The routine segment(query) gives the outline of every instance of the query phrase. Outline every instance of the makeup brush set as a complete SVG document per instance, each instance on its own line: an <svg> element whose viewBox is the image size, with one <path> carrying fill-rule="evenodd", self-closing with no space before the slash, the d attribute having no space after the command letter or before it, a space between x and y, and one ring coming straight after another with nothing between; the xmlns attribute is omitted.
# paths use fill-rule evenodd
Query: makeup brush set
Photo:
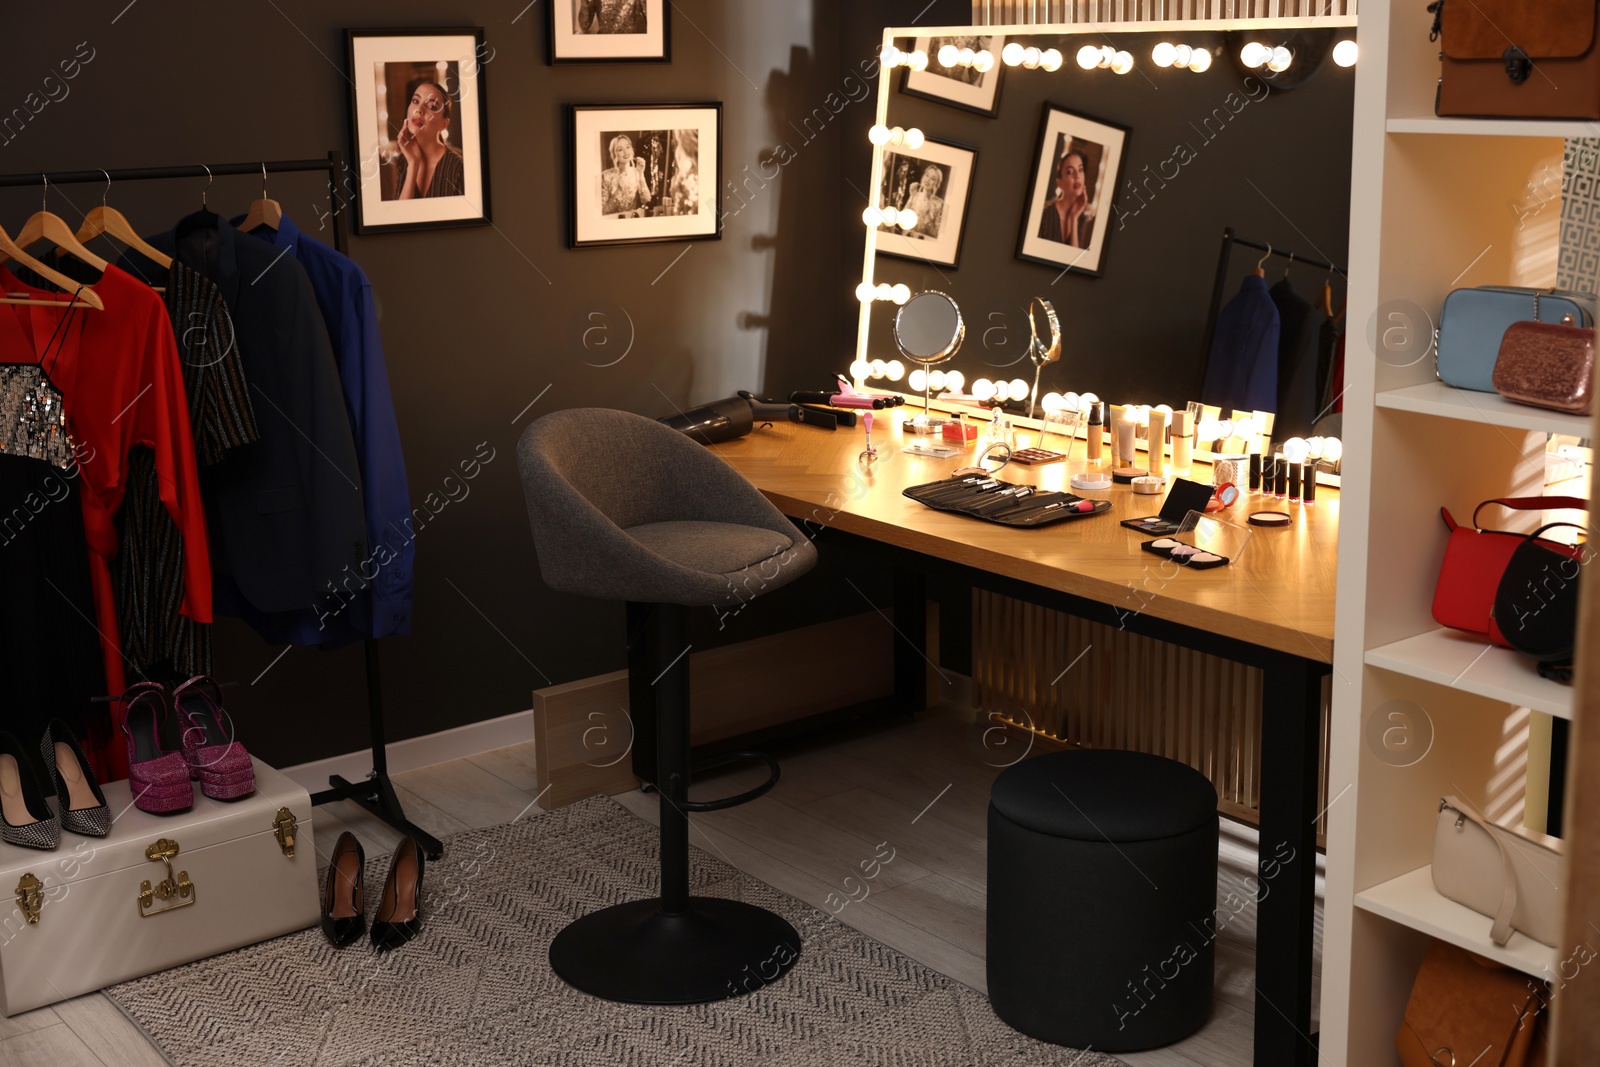
<svg viewBox="0 0 1600 1067"><path fill-rule="evenodd" d="M1069 493L1041 490L1034 486L1008 483L985 475L976 474L950 478L903 489L904 495L927 506L1013 527L1041 526L1105 513L1111 510L1110 501L1081 498Z"/></svg>

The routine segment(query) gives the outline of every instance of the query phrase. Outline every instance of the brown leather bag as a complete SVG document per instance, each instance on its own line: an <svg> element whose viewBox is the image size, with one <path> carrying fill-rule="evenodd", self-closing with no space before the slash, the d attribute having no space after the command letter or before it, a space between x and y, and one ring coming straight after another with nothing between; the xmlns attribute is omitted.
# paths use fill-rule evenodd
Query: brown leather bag
<svg viewBox="0 0 1600 1067"><path fill-rule="evenodd" d="M1423 960L1394 1043L1404 1067L1545 1067L1546 1053L1543 1019L1546 988L1534 978L1480 957L1445 942L1434 942Z"/></svg>
<svg viewBox="0 0 1600 1067"><path fill-rule="evenodd" d="M1438 0L1428 8L1436 14L1430 39L1442 39L1442 68L1435 113L1441 116L1600 119L1600 49L1596 42L1600 0Z"/></svg>

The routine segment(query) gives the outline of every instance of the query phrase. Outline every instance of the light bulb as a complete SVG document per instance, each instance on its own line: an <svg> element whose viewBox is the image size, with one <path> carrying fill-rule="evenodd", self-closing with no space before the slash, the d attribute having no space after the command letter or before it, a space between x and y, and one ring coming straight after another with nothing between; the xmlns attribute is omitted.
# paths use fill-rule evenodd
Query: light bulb
<svg viewBox="0 0 1600 1067"><path fill-rule="evenodd" d="M938 63L942 66L948 68L953 67L959 62L960 50L953 44L946 44L939 49L937 56Z"/></svg>
<svg viewBox="0 0 1600 1067"><path fill-rule="evenodd" d="M1173 65L1176 60L1177 49L1169 42L1164 41L1156 44L1152 51L1152 62L1159 67L1165 68Z"/></svg>
<svg viewBox="0 0 1600 1067"><path fill-rule="evenodd" d="M1129 73L1133 67L1133 62L1131 54L1125 51L1118 51L1115 56L1111 68L1114 74L1123 75Z"/></svg>
<svg viewBox="0 0 1600 1067"><path fill-rule="evenodd" d="M1339 42L1335 46L1332 53L1333 59L1338 66L1349 68L1357 62L1359 49L1356 41L1347 39Z"/></svg>
<svg viewBox="0 0 1600 1067"><path fill-rule="evenodd" d="M952 392L959 394L965 385L965 379L963 373L953 370L945 373L945 387Z"/></svg>
<svg viewBox="0 0 1600 1067"><path fill-rule="evenodd" d="M899 210L897 217L896 223L902 230L909 231L915 228L919 219L915 211L908 208Z"/></svg>
<svg viewBox="0 0 1600 1067"><path fill-rule="evenodd" d="M1109 69L1112 65L1116 56L1116 50L1110 46L1102 46L1099 50L1099 58L1097 64L1098 68Z"/></svg>
<svg viewBox="0 0 1600 1067"><path fill-rule="evenodd" d="M1212 55L1208 50L1201 48L1194 50L1189 66L1190 71L1197 73L1202 73L1209 69L1212 63Z"/></svg>
<svg viewBox="0 0 1600 1067"><path fill-rule="evenodd" d="M1240 62L1248 68L1256 69L1262 66L1270 56L1270 50L1258 42L1252 41L1243 46L1240 52Z"/></svg>
<svg viewBox="0 0 1600 1067"><path fill-rule="evenodd" d="M885 376L887 366L884 360L878 359L870 360L869 367L870 377L875 378L881 378Z"/></svg>
<svg viewBox="0 0 1600 1067"><path fill-rule="evenodd" d="M1292 53L1286 47L1280 46L1272 50L1271 57L1267 64L1269 70L1276 72L1282 72L1290 66L1292 61Z"/></svg>
<svg viewBox="0 0 1600 1067"><path fill-rule="evenodd" d="M1038 69L1042 55L1041 50L1034 46L1029 46L1024 49L1022 61L1022 66L1026 69Z"/></svg>
<svg viewBox="0 0 1600 1067"><path fill-rule="evenodd" d="M879 209L874 206L869 206L862 212L862 220L867 227L875 228L882 224L883 220L883 216Z"/></svg>
<svg viewBox="0 0 1600 1067"><path fill-rule="evenodd" d="M1256 430L1253 420L1249 418L1238 420L1234 428L1234 434L1247 440L1254 437Z"/></svg>
<svg viewBox="0 0 1600 1067"><path fill-rule="evenodd" d="M1187 68L1193 56L1193 47L1186 45L1180 45L1175 48L1173 64L1180 68Z"/></svg>
<svg viewBox="0 0 1600 1067"><path fill-rule="evenodd" d="M1005 45L1001 54L1002 61L1009 66L1016 66L1021 63L1024 50L1021 44L1014 41Z"/></svg>
<svg viewBox="0 0 1600 1067"><path fill-rule="evenodd" d="M1235 430L1234 423L1230 420L1219 420L1217 427L1217 437L1224 440L1229 439L1235 436Z"/></svg>
<svg viewBox="0 0 1600 1067"><path fill-rule="evenodd" d="M1323 458L1332 463L1338 463L1342 457L1342 442L1336 437L1330 437L1325 440L1323 451Z"/></svg>
<svg viewBox="0 0 1600 1067"><path fill-rule="evenodd" d="M945 372L938 370L933 370L928 373L927 380L928 388L933 391L942 391L945 386Z"/></svg>
<svg viewBox="0 0 1600 1067"><path fill-rule="evenodd" d="M1309 452L1309 446L1304 439L1296 437L1289 439L1283 443L1282 452L1285 459L1291 464L1297 465L1304 463Z"/></svg>
<svg viewBox="0 0 1600 1067"><path fill-rule="evenodd" d="M1161 404L1150 410L1164 413L1170 423L1173 410L1169 405Z"/></svg>
<svg viewBox="0 0 1600 1067"><path fill-rule="evenodd" d="M1134 406L1127 409L1130 417L1136 419L1138 425L1142 428L1147 428L1150 420L1150 413L1151 409L1147 406Z"/></svg>
<svg viewBox="0 0 1600 1067"><path fill-rule="evenodd" d="M1069 392L1061 396L1062 405L1064 410L1073 411L1080 411L1084 407L1081 397L1076 392Z"/></svg>
<svg viewBox="0 0 1600 1067"><path fill-rule="evenodd" d="M905 131L903 137L903 145L908 149L914 151L921 148L925 141L924 133L918 128L914 127Z"/></svg>
<svg viewBox="0 0 1600 1067"><path fill-rule="evenodd" d="M886 125L879 123L871 127L868 134L868 138L871 144L875 146L881 147L889 143L890 137L890 131Z"/></svg>
<svg viewBox="0 0 1600 1067"><path fill-rule="evenodd" d="M903 283L897 283L892 286L892 293L891 298L894 303L898 305L904 305L909 299L911 294L908 286Z"/></svg>
<svg viewBox="0 0 1600 1067"><path fill-rule="evenodd" d="M1049 413L1056 413L1062 411L1065 405L1065 401L1060 393L1051 391L1041 398L1041 403L1044 410Z"/></svg>
<svg viewBox="0 0 1600 1067"><path fill-rule="evenodd" d="M958 53L958 61L961 66L970 68L973 64L975 57L975 51L969 47L962 47Z"/></svg>
<svg viewBox="0 0 1600 1067"><path fill-rule="evenodd" d="M899 214L893 207L885 207L879 210L879 215L883 225L893 227Z"/></svg>
<svg viewBox="0 0 1600 1067"><path fill-rule="evenodd" d="M997 404L1002 404L1011 399L1010 383L1004 380L996 380L993 384L993 390L992 399Z"/></svg>
<svg viewBox="0 0 1600 1067"><path fill-rule="evenodd" d="M880 62L883 67L890 68L898 66L904 60L904 54L892 44L884 46L880 54Z"/></svg>
<svg viewBox="0 0 1600 1067"><path fill-rule="evenodd" d="M1020 378L1015 378L1009 384L1009 392L1012 399L1020 401L1027 398L1030 392L1028 383L1024 380Z"/></svg>
<svg viewBox="0 0 1600 1067"><path fill-rule="evenodd" d="M902 361L898 360L892 360L888 362L886 369L886 377L891 381L900 381L905 375L905 367Z"/></svg>
<svg viewBox="0 0 1600 1067"><path fill-rule="evenodd" d="M994 67L994 56L985 48L975 53L972 64L972 68L980 73L986 73ZM1059 53L1057 53L1057 64L1059 67Z"/></svg>
<svg viewBox="0 0 1600 1067"><path fill-rule="evenodd" d="M879 283L875 289L875 298L882 301L890 301L893 297L893 288L891 284L887 283Z"/></svg>
<svg viewBox="0 0 1600 1067"><path fill-rule="evenodd" d="M902 144L905 138L905 130L899 126L894 126L889 131L888 144L898 146Z"/></svg>
<svg viewBox="0 0 1600 1067"><path fill-rule="evenodd" d="M876 288L870 281L863 281L855 288L855 294L858 300L863 303L871 303L875 298Z"/></svg>
<svg viewBox="0 0 1600 1067"><path fill-rule="evenodd" d="M1094 392L1084 392L1081 396L1080 400L1081 404L1079 410L1087 411L1091 404L1100 402L1100 398Z"/></svg>
<svg viewBox="0 0 1600 1067"><path fill-rule="evenodd" d="M1076 55L1076 62L1083 70L1092 70L1100 65L1100 50L1095 46L1086 44L1079 49ZM1008 57L1013 47L1017 47L1017 57L1015 61L1006 57L1006 61L1010 66L1020 62L1021 45L1008 44L1003 51L1003 55Z"/></svg>
<svg viewBox="0 0 1600 1067"><path fill-rule="evenodd" d="M987 379L981 378L975 381L972 386L972 395L979 400L988 400L994 397L996 392L995 385Z"/></svg>
<svg viewBox="0 0 1600 1067"><path fill-rule="evenodd" d="M1201 419L1197 432L1199 440L1206 443L1207 447L1219 439L1219 422L1213 418Z"/></svg>
<svg viewBox="0 0 1600 1067"><path fill-rule="evenodd" d="M921 392L926 388L927 372L920 368L911 371L908 381L908 388L915 392Z"/></svg>
<svg viewBox="0 0 1600 1067"><path fill-rule="evenodd" d="M1307 439L1307 444L1309 451L1308 459L1312 461L1318 460L1323 456L1325 444L1324 437L1314 436Z"/></svg>
<svg viewBox="0 0 1600 1067"><path fill-rule="evenodd" d="M859 359L851 363L850 370L852 378L858 381L866 379L870 373L871 366L868 361Z"/></svg>
<svg viewBox="0 0 1600 1067"><path fill-rule="evenodd" d="M916 49L904 60L904 64L909 67L912 71L920 72L926 69L928 64L928 58L926 52L920 49Z"/></svg>
<svg viewBox="0 0 1600 1067"><path fill-rule="evenodd" d="M1063 57L1061 52L1053 47L1042 51L1040 59L1040 68L1048 72L1058 71L1063 64Z"/></svg>

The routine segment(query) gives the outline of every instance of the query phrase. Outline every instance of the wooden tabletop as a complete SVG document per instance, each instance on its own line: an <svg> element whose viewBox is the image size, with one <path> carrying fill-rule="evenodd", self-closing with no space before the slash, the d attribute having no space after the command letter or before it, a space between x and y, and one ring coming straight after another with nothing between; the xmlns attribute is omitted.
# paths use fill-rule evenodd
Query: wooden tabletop
<svg viewBox="0 0 1600 1067"><path fill-rule="evenodd" d="M864 444L862 429L827 431L785 421L713 447L787 515L1050 589L1068 593L1322 662L1332 662L1339 493L1321 485L1313 508L1245 494L1236 505L1214 516L1249 530L1253 535L1234 565L1192 572L1139 548L1155 536L1123 527L1120 520L1156 514L1164 497L1135 494L1124 484L1105 491L1071 491L1069 475L1086 469L1084 440L1077 440L1068 461L1032 466L1010 463L996 477L1112 502L1112 512L1033 529L1016 529L933 509L902 495L903 488L946 478L954 469L974 463L975 447L950 460L901 453L902 445L924 439L901 431L899 411L877 416L872 437L881 458L867 474L857 461ZM1270 510L1290 510L1295 520L1289 529L1245 526L1248 513ZM1190 478L1210 483L1210 465L1196 462ZM1046 442L1060 451L1059 434Z"/></svg>

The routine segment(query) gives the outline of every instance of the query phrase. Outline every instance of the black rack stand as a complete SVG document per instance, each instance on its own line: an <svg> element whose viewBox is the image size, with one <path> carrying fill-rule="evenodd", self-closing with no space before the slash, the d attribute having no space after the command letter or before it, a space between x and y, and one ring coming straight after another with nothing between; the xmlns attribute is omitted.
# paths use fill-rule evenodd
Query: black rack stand
<svg viewBox="0 0 1600 1067"><path fill-rule="evenodd" d="M1314 257L1304 256L1297 252L1240 236L1229 226L1223 232L1205 334L1201 364L1202 368L1208 367L1213 339L1226 287L1231 248L1236 245L1265 252L1270 256L1283 258L1311 268L1326 270L1346 279L1346 268Z"/></svg>
<svg viewBox="0 0 1600 1067"><path fill-rule="evenodd" d="M333 248L347 255L346 203L338 187L346 169L341 152L331 150L324 159L274 160L227 164L195 164L165 167L23 173L0 175L0 187L15 187L151 180L187 179L278 173L319 172L327 174L333 231ZM346 799L353 801L391 827L415 838L429 859L438 859L444 850L439 840L408 821L388 775L386 756L386 734L382 709L379 657L376 640L364 641L373 769L366 779L353 783L337 775L330 776L330 788L310 795L313 806Z"/></svg>

